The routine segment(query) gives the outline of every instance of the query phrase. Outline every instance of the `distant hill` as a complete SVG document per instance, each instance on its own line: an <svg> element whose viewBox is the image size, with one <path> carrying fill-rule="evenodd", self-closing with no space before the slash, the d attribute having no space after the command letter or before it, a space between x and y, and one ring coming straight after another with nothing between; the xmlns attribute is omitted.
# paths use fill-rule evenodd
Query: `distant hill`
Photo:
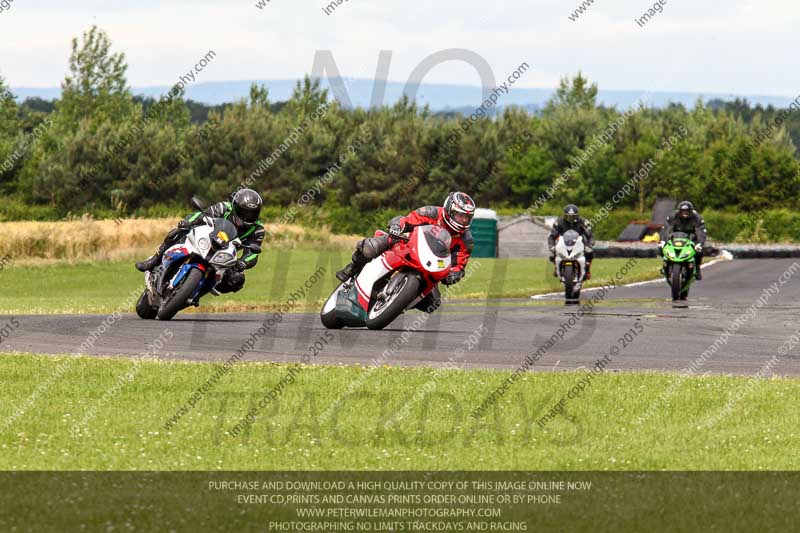
<svg viewBox="0 0 800 533"><path fill-rule="evenodd" d="M191 85L186 89L186 98L209 105L217 105L236 101L248 97L251 83L261 84L269 88L270 101L284 101L290 97L297 80L248 80L243 81L208 82ZM419 105L429 105L433 111L451 111L470 112L483 101L480 86L433 84L422 83L419 87L416 98ZM691 108L699 98L706 102L716 99L729 101L738 98L745 98L753 104L772 105L778 107L786 107L794 97L765 96L761 95L685 92L655 92L648 95L654 107L664 107L671 103L679 103ZM552 94L555 89L535 89L519 87L500 97L498 108L512 105L522 107L531 113L540 109ZM605 105L625 109L634 105L644 92L637 90L601 90L598 96L599 102ZM368 107L372 98L373 79L343 79L353 105L357 107ZM43 88L15 87L11 91L21 100L30 97L38 97L49 100L60 97L60 88ZM384 103L390 105L398 101L405 89L405 83L388 81L386 85ZM158 97L170 90L168 86L134 87L133 94ZM329 81L324 79L323 86L330 88Z"/></svg>

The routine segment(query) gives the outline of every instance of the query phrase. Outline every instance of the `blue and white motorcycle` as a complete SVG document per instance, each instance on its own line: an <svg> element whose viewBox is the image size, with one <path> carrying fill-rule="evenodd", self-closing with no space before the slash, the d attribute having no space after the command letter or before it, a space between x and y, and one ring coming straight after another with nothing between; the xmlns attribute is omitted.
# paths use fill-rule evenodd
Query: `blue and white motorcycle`
<svg viewBox="0 0 800 533"><path fill-rule="evenodd" d="M237 262L237 251L241 244L237 236L237 230L233 223L223 218L213 218L203 215L204 224L191 228L184 242L173 245L165 251L161 265L152 271L145 273L145 288L136 305L137 316L144 319L170 320L181 310L190 306L199 306L199 299L206 294L220 295L215 289L227 270L235 266ZM203 211L202 203L194 197L191 203L196 210Z"/></svg>

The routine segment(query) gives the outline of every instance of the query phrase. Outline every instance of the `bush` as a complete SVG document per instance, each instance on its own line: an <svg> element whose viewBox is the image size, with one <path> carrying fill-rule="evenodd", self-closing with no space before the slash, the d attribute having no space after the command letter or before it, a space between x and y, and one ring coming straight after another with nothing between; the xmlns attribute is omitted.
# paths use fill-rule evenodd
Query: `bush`
<svg viewBox="0 0 800 533"><path fill-rule="evenodd" d="M40 205L30 205L15 197L5 197L0 200L0 222L5 221L34 220L40 221L53 220L59 220L61 217L58 211L55 207Z"/></svg>

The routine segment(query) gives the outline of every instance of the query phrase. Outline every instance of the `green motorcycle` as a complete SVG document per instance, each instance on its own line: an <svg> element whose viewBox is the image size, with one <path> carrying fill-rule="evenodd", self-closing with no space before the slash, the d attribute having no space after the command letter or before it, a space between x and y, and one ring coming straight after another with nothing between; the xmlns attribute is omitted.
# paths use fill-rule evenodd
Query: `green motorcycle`
<svg viewBox="0 0 800 533"><path fill-rule="evenodd" d="M662 252L664 263L663 273L665 274L666 280L671 287L673 301L687 300L690 287L695 279L695 259L696 253L695 244L687 233L674 232L664 246Z"/></svg>

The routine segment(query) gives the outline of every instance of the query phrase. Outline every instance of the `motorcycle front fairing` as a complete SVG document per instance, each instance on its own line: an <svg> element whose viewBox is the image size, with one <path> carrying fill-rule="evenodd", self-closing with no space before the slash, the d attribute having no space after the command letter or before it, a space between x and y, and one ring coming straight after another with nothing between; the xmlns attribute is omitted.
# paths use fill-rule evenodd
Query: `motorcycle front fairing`
<svg viewBox="0 0 800 533"><path fill-rule="evenodd" d="M580 276L579 283L583 281L585 270L586 261L585 256L585 246L582 238L577 232L570 230L560 237L556 244L556 269L562 282L564 281L562 267L571 264L579 267Z"/></svg>
<svg viewBox="0 0 800 533"><path fill-rule="evenodd" d="M688 234L681 232L675 232L670 237L663 249L664 258L669 262L682 263L693 263L695 258L696 252L694 248L694 243Z"/></svg>
<svg viewBox="0 0 800 533"><path fill-rule="evenodd" d="M347 297L347 301L341 301L337 308L348 314L357 314L359 319L365 320L375 289L375 284L384 279L391 273L407 269L420 273L425 285L418 299L408 306L411 308L434 289L436 285L447 276L452 266L451 248L453 239L448 232L439 226L426 225L414 228L406 240L400 240L388 250L368 263L354 281L354 289ZM359 309L347 311L344 307L351 307L355 304Z"/></svg>
<svg viewBox="0 0 800 533"><path fill-rule="evenodd" d="M162 297L164 289L177 287L191 269L195 268L204 273L203 279L192 297L196 298L203 293L211 291L220 281L225 271L236 263L236 242L237 232L235 226L225 218L207 219L207 224L195 227L188 234L184 242L173 246L165 252L154 289L157 294ZM165 283L168 278L170 283Z"/></svg>

